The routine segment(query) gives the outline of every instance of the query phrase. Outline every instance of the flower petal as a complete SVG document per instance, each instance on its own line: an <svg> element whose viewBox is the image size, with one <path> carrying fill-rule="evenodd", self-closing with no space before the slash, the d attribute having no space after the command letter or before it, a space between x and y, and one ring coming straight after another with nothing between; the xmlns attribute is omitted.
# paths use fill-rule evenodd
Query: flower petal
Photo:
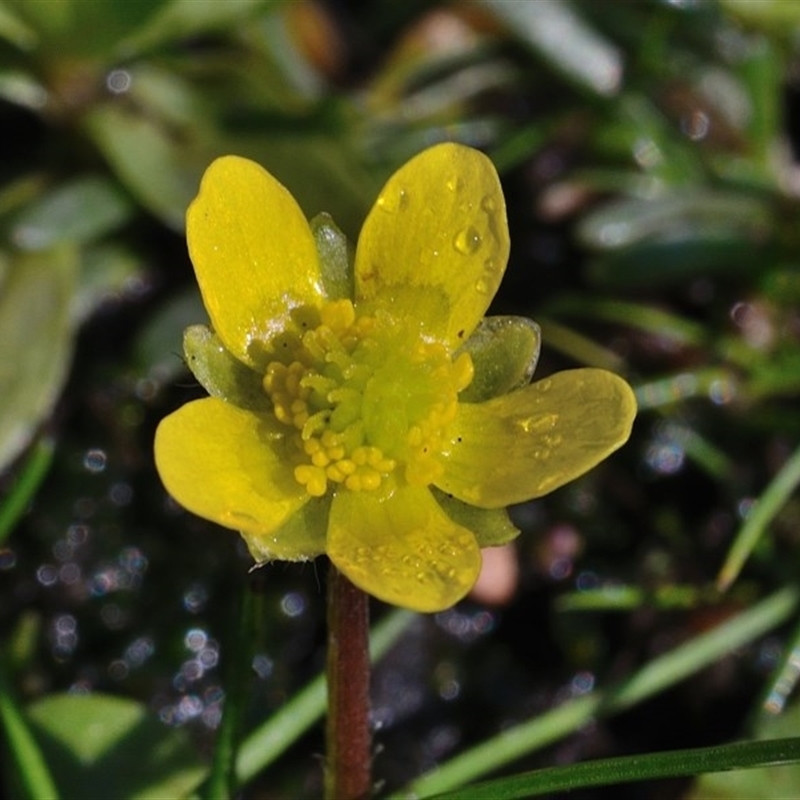
<svg viewBox="0 0 800 800"><path fill-rule="evenodd" d="M392 604L424 612L432 612L450 607L465 595L477 580L481 564L480 551L471 532L453 522L441 509L428 489L423 487L402 486L386 497L373 492L338 492L332 503L328 535L328 554L336 566L356 585L373 596Z"/></svg>
<svg viewBox="0 0 800 800"><path fill-rule="evenodd" d="M430 148L409 161L390 178L364 223L357 246L355 266L356 300L374 308L382 307L419 320L427 334L457 346L470 334L484 314L497 289L505 269L509 248L505 204L497 173L488 158L476 150L449 142Z"/></svg>
<svg viewBox="0 0 800 800"><path fill-rule="evenodd" d="M248 365L263 365L258 349L288 325L291 309L303 305L319 305L323 294L317 250L310 228L301 210L289 192L267 172L254 162L235 156L226 156L213 161L204 175L198 195L187 211L187 239L191 258L212 326L228 350Z"/></svg>
<svg viewBox="0 0 800 800"><path fill-rule="evenodd" d="M179 503L195 514L251 536L270 537L309 500L307 493L294 479L284 452L283 425L228 404L216 398L205 398L185 405L161 421L156 432L155 443L156 466L166 488ZM286 556L278 541L270 544L273 557L295 559L313 557L319 551L299 553L289 545Z"/></svg>
<svg viewBox="0 0 800 800"><path fill-rule="evenodd" d="M450 430L451 449L444 459L445 473L436 483L439 488L470 504L488 508L496 508L541 496L580 476L622 445L628 438L636 410L635 396L626 382L611 372L588 368L561 372L510 394L477 404L460 403L457 416Z"/></svg>

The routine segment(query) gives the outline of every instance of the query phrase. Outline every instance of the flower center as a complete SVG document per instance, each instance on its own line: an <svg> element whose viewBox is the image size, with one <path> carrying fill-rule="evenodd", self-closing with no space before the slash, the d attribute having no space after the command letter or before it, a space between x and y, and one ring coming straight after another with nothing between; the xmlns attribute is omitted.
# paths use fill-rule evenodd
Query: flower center
<svg viewBox="0 0 800 800"><path fill-rule="evenodd" d="M294 477L312 497L325 495L330 481L354 491L378 489L396 469L409 484L426 485L436 479L443 469L440 458L445 441L445 428L455 418L458 394L473 380L473 364L467 352L453 359L444 344L423 340L418 327L408 320L400 320L379 309L373 316L357 316L351 300L336 300L320 308L318 324L301 335L282 340L282 359L270 362L262 383L279 421L295 430L293 441L297 449Z"/></svg>

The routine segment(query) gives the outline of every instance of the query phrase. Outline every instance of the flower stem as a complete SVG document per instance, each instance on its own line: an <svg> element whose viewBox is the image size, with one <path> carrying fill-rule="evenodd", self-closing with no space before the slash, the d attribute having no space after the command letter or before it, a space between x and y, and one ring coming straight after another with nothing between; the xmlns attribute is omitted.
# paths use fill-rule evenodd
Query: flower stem
<svg viewBox="0 0 800 800"><path fill-rule="evenodd" d="M370 666L368 646L368 596L355 586L331 564L329 572L328 595L328 647L327 658L328 712L326 733L327 747L325 778L325 797L329 800L367 800L371 793L371 739L369 725L369 688Z"/></svg>

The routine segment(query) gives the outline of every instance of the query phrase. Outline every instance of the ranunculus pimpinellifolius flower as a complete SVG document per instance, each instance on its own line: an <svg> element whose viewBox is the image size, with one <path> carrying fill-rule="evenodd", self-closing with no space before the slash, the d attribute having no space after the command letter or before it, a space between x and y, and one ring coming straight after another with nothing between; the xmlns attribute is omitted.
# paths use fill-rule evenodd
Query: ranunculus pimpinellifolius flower
<svg viewBox="0 0 800 800"><path fill-rule="evenodd" d="M546 494L590 469L627 440L635 411L634 393L620 377L599 369L568 370L530 384L540 342L536 324L518 317L483 317L504 273L509 245L504 199L493 164L478 151L455 144L440 144L413 158L389 179L364 223L354 254L327 214L308 222L287 190L256 163L230 155L210 165L186 217L189 250L211 325L187 328L183 345L189 366L211 396L186 404L160 422L155 441L156 466L169 493L190 511L241 533L257 562L309 559L324 553L357 586L384 601L422 611L436 611L454 604L474 585L481 564L480 548L505 542L517 535L504 507Z"/></svg>

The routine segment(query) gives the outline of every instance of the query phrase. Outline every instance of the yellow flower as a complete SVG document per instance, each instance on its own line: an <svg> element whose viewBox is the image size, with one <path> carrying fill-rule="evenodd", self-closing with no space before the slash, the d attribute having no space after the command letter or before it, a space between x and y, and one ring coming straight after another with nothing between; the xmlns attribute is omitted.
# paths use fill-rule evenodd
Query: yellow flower
<svg viewBox="0 0 800 800"><path fill-rule="evenodd" d="M156 466L168 491L188 510L241 533L256 561L309 559L323 553L360 588L387 602L426 612L450 607L473 586L480 567L480 547L505 542L516 534L504 506L540 496L583 474L628 439L636 404L628 384L608 371L573 369L530 385L539 343L537 326L521 318L483 318L504 273L509 246L504 200L495 169L483 154L458 144L443 144L428 149L404 165L386 184L363 226L354 255L327 215L308 222L287 190L257 164L231 155L212 162L186 218L189 250L212 327L191 326L183 340L188 364L212 397L188 403L160 422L155 441Z"/></svg>

